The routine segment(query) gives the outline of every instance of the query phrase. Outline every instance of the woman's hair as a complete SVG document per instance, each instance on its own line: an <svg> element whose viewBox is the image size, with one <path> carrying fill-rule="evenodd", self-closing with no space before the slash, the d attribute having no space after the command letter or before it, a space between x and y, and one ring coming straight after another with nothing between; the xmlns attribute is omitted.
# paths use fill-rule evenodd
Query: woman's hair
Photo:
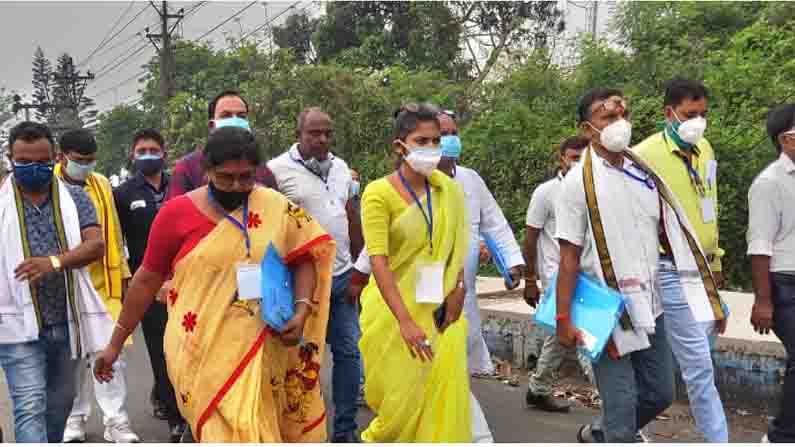
<svg viewBox="0 0 795 447"><path fill-rule="evenodd" d="M433 122L439 127L438 115L441 111L434 105L426 103L419 104L413 103L406 103L397 110L394 115L394 126L393 139L404 140L410 134L416 130L421 122Z"/></svg>
<svg viewBox="0 0 795 447"><path fill-rule="evenodd" d="M208 139L203 152L203 164L205 169L217 167L228 161L247 160L256 165L261 164L261 157L258 146L252 133L245 129L234 127L223 127L212 132Z"/></svg>

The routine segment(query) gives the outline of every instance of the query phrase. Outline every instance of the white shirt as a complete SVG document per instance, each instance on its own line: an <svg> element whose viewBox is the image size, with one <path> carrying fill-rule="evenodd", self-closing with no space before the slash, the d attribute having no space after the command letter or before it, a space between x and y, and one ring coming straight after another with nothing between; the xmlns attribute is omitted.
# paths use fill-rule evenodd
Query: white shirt
<svg viewBox="0 0 795 447"><path fill-rule="evenodd" d="M302 162L302 158L298 150L298 145L294 144L289 150L268 163L268 168L273 172L280 192L293 202L306 210L330 235L336 242L336 256L333 275L337 276L349 270L352 266L350 250L349 224L346 211L346 205L350 197L352 179L347 164L341 159L329 153L332 165L325 181L318 175L309 170Z"/></svg>
<svg viewBox="0 0 795 447"><path fill-rule="evenodd" d="M610 254L615 263L618 256L634 257L626 262L640 262L639 267L647 269L649 278L656 278L660 239L659 234L660 210L659 195L656 189L650 189L642 182L634 179L620 169L614 167L592 150L594 172L598 170L597 163L604 164L603 174L608 177L603 181L610 193L598 196L598 200L616 200L625 206L612 206L611 210L619 213L616 220L624 224L621 230L626 246L636 248L632 253L621 253L616 250L611 250ZM602 278L602 270L597 251L590 234L589 217L583 181L584 162L580 162L564 177L555 210L556 224L556 239L565 240L582 248L580 263L580 270L597 278ZM663 313L661 301L656 287L652 287L652 314L656 318ZM623 168L641 178L646 175L625 157Z"/></svg>
<svg viewBox="0 0 795 447"><path fill-rule="evenodd" d="M762 255L771 257L770 271L775 272L795 272L795 162L788 156L782 152L779 158L759 174L752 184L748 194L749 204L749 226L747 231L748 255Z"/></svg>
<svg viewBox="0 0 795 447"><path fill-rule="evenodd" d="M524 264L524 260L519 246L504 214L483 180L476 171L462 166L456 166L454 179L461 185L465 195L471 229L472 243L478 243L480 234L487 235L495 241L507 264L507 269Z"/></svg>
<svg viewBox="0 0 795 447"><path fill-rule="evenodd" d="M552 277L558 271L560 256L560 250L558 242L555 238L556 225L555 212L555 205L562 187L563 174L559 172L556 178L547 181L538 186L533 193L527 212L526 225L541 231L537 244L536 267L543 289L547 288Z"/></svg>
<svg viewBox="0 0 795 447"><path fill-rule="evenodd" d="M497 244L509 268L516 267L525 263L519 246L510 227L499 206L483 180L474 170L460 166L456 166L455 180L461 185L465 195L471 228L472 244L478 243L478 235L483 234L489 235ZM355 265L356 270L365 274L371 274L371 264L365 247L360 254ZM474 280L475 272L468 278Z"/></svg>

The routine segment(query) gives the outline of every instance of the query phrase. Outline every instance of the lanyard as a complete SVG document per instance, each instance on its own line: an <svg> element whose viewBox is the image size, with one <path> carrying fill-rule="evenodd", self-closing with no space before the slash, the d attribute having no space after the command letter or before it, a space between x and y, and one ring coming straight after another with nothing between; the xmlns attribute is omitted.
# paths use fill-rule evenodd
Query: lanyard
<svg viewBox="0 0 795 447"><path fill-rule="evenodd" d="M400 171L398 171L399 178L405 188L411 195L422 213L427 225L431 251L433 250L433 210L430 189L427 179L425 181L426 194L428 207L428 212L427 214L414 190L410 186Z"/></svg>
<svg viewBox="0 0 795 447"><path fill-rule="evenodd" d="M223 214L225 218L235 225L243 234L245 241L247 254L247 258L251 259L251 241L247 230L248 226L248 198L243 204L243 219L242 223L233 217L222 208L208 188L208 194L211 204Z"/></svg>
<svg viewBox="0 0 795 447"><path fill-rule="evenodd" d="M657 187L656 186L651 178L651 176L647 174L645 178L632 173L626 169L622 165L621 171L631 178L645 185L648 189L653 190Z"/></svg>
<svg viewBox="0 0 795 447"><path fill-rule="evenodd" d="M690 176L691 182L698 193L699 193L703 198L706 194L703 183L698 172L694 168L690 160L686 155L678 151L676 153L678 157L682 160Z"/></svg>

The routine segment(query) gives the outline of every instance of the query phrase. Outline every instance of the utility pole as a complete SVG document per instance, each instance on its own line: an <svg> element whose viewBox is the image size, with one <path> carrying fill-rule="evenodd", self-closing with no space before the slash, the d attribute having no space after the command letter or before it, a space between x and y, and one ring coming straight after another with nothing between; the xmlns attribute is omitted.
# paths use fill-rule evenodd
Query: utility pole
<svg viewBox="0 0 795 447"><path fill-rule="evenodd" d="M175 65L174 60L174 50L172 44L172 35L177 26L184 17L184 9L180 8L177 14L170 14L168 10L168 1L162 1L162 5L160 9L151 0L150 4L159 15L161 24L160 33L154 34L149 32L149 28L146 28L146 36L154 46L159 55L160 63L160 86L161 94L165 103L175 95L174 74ZM158 40L161 44L158 46ZM173 24L169 23L173 20Z"/></svg>
<svg viewBox="0 0 795 447"><path fill-rule="evenodd" d="M598 1L594 1L593 4L591 18L591 32L593 40L596 41L597 39L597 32L598 10Z"/></svg>
<svg viewBox="0 0 795 447"><path fill-rule="evenodd" d="M25 110L25 121L30 121L30 109L37 109L43 113L49 107L49 103L43 103L39 104L33 103L22 103L22 99L20 95L14 95L13 100L12 111L15 115L18 114L19 110Z"/></svg>
<svg viewBox="0 0 795 447"><path fill-rule="evenodd" d="M75 71L72 69L67 74L53 73L52 77L55 82L67 86L66 89L71 102L68 106L78 112L86 87L88 82L95 79L95 75L89 70L85 75L81 75L79 71Z"/></svg>

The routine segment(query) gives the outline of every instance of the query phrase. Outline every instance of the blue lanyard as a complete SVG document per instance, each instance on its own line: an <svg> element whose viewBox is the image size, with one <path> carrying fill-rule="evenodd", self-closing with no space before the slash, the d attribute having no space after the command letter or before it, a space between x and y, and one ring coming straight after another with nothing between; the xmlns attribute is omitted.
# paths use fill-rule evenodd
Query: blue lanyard
<svg viewBox="0 0 795 447"><path fill-rule="evenodd" d="M225 218L235 225L243 233L247 254L247 258L251 259L251 241L247 230L248 226L248 200L245 201L243 205L243 219L242 223L233 217L222 208L208 188L208 194L211 204L223 214Z"/></svg>
<svg viewBox="0 0 795 447"><path fill-rule="evenodd" d="M644 178L634 174L623 167L620 169L627 175L633 179L644 184L648 189L652 190L656 187L650 175L648 175Z"/></svg>
<svg viewBox="0 0 795 447"><path fill-rule="evenodd" d="M692 182L697 191L702 197L705 196L706 192L704 188L703 183L698 172L694 168L690 160L686 155L679 153L676 154L681 158L687 169Z"/></svg>
<svg viewBox="0 0 795 447"><path fill-rule="evenodd" d="M433 250L433 210L430 189L427 179L425 181L426 194L428 207L428 212L427 214L414 190L410 186L400 171L398 171L398 175L404 187L411 195L422 213L427 225L431 251Z"/></svg>

